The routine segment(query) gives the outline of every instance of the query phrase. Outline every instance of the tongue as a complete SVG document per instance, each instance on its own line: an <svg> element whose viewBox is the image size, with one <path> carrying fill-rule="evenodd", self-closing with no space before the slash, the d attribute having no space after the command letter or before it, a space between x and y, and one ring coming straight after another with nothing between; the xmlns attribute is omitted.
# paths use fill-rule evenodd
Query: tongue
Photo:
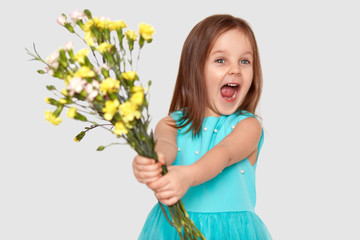
<svg viewBox="0 0 360 240"><path fill-rule="evenodd" d="M234 95L235 91L235 88L233 87L227 86L225 86L221 88L221 93L222 97L229 98L230 98Z"/></svg>

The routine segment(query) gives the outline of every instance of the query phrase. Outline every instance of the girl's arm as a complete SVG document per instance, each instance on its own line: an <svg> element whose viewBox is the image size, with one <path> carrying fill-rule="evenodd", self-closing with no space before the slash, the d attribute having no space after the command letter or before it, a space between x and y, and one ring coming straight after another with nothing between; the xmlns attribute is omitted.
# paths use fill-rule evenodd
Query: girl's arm
<svg viewBox="0 0 360 240"><path fill-rule="evenodd" d="M175 161L177 153L177 130L174 126L175 126L175 122L171 116L167 116L159 121L155 129L154 137L156 142L155 149L158 155L159 162L156 164L154 159L145 158L145 157L138 155L134 158L133 163L133 170L135 177L139 182L147 184L160 178L162 170L161 165L165 164L170 165Z"/></svg>
<svg viewBox="0 0 360 240"><path fill-rule="evenodd" d="M209 151L200 159L189 167L189 173L191 181L191 186L196 186L211 179L221 172L224 168L242 160L257 152L258 143L259 143L262 132L262 128L260 123L256 118L252 117L243 120L237 124L233 131ZM254 158L258 157L256 153Z"/></svg>
<svg viewBox="0 0 360 240"><path fill-rule="evenodd" d="M167 116L159 121L155 129L154 137L156 142L155 149L156 152L165 155L166 165L172 165L176 158L178 149L177 146L177 132L176 123L174 119L170 116Z"/></svg>
<svg viewBox="0 0 360 240"><path fill-rule="evenodd" d="M149 187L155 190L156 197L162 202L167 205L171 205L175 203L185 194L189 187L198 185L213 178L221 172L224 168L242 160L248 157L254 153L256 158L257 147L262 133L261 123L255 118L251 117L239 122L231 133L194 163L188 166L172 166L168 167L169 172L164 176L148 184Z"/></svg>

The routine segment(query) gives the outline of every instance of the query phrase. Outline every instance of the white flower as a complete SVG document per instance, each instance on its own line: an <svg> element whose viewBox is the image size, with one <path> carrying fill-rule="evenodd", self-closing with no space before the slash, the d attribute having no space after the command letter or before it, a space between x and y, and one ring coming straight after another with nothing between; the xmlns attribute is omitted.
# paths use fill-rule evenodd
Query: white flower
<svg viewBox="0 0 360 240"><path fill-rule="evenodd" d="M57 23L63 26L64 26L66 22L66 18L62 15L57 18Z"/></svg>
<svg viewBox="0 0 360 240"><path fill-rule="evenodd" d="M56 69L57 69L59 65L58 61L59 57L59 51L54 51L52 54L47 57L46 62L52 67Z"/></svg>
<svg viewBox="0 0 360 240"><path fill-rule="evenodd" d="M73 97L74 93L81 93L81 92L84 88L87 82L83 79L82 78L78 78L74 77L76 78L72 78L67 88L69 91L69 96Z"/></svg>
<svg viewBox="0 0 360 240"><path fill-rule="evenodd" d="M94 80L93 80L91 84L87 84L85 88L85 92L86 91L88 95L87 96L87 100L91 101L95 100L94 99L99 93L98 88L99 90L99 82Z"/></svg>
<svg viewBox="0 0 360 240"><path fill-rule="evenodd" d="M83 11L77 10L74 11L69 14L71 15L69 15L72 21L72 26L74 26L76 22L76 21L84 19L86 16L86 15Z"/></svg>
<svg viewBox="0 0 360 240"><path fill-rule="evenodd" d="M51 67L46 66L45 69L48 75L49 74L51 76L55 75L54 74L54 71L51 69L49 68Z"/></svg>
<svg viewBox="0 0 360 240"><path fill-rule="evenodd" d="M64 50L67 51L73 49L74 43L70 41L66 42L64 46Z"/></svg>

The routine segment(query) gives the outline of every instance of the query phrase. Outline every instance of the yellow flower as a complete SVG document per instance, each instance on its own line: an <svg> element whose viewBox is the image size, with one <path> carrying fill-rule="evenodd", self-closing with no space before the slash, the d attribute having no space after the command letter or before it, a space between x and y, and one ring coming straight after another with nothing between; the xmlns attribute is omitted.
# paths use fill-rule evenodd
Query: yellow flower
<svg viewBox="0 0 360 240"><path fill-rule="evenodd" d="M91 19L89 20L85 23L83 28L84 32L89 32L90 31L92 26L94 25L94 21Z"/></svg>
<svg viewBox="0 0 360 240"><path fill-rule="evenodd" d="M48 97L46 97L45 100L46 103L50 104L50 98Z"/></svg>
<svg viewBox="0 0 360 240"><path fill-rule="evenodd" d="M139 92L134 93L131 97L130 100L130 102L134 103L135 105L140 106L143 104L144 97L144 93L139 91Z"/></svg>
<svg viewBox="0 0 360 240"><path fill-rule="evenodd" d="M104 118L109 121L111 121L113 117L117 111L118 108L120 104L118 100L116 99L114 100L109 100L105 102L105 106L102 110L104 113Z"/></svg>
<svg viewBox="0 0 360 240"><path fill-rule="evenodd" d="M85 48L80 50L75 54L74 59L74 60L80 63L80 64L84 64L85 62L85 58L89 53L90 52L89 49Z"/></svg>
<svg viewBox="0 0 360 240"><path fill-rule="evenodd" d="M100 25L100 19L98 17L94 17L93 20L95 26L96 24L96 27L99 27Z"/></svg>
<svg viewBox="0 0 360 240"><path fill-rule="evenodd" d="M97 23L97 27L99 27L101 29L105 28L109 28L110 24L111 24L111 20L109 19L99 19L101 20Z"/></svg>
<svg viewBox="0 0 360 240"><path fill-rule="evenodd" d="M153 27L151 25L143 23L141 23L138 30L140 35L141 35L144 40L148 40L152 39L152 35L153 35L155 31Z"/></svg>
<svg viewBox="0 0 360 240"><path fill-rule="evenodd" d="M138 106L133 103L129 101L126 101L126 102L120 105L119 108L122 117L125 123L129 122L134 120L134 118L139 119L141 116L141 112L138 111Z"/></svg>
<svg viewBox="0 0 360 240"><path fill-rule="evenodd" d="M70 118L74 118L76 116L77 108L75 107L70 107L67 113L67 116Z"/></svg>
<svg viewBox="0 0 360 240"><path fill-rule="evenodd" d="M93 77L95 76L95 72L88 67L86 66L82 66L74 75L75 78L86 78Z"/></svg>
<svg viewBox="0 0 360 240"><path fill-rule="evenodd" d="M125 22L121 20L116 20L118 21L113 21L109 24L109 28L111 31L115 30L119 30L127 27L126 23Z"/></svg>
<svg viewBox="0 0 360 240"><path fill-rule="evenodd" d="M62 89L61 92L62 95L67 96L68 96L68 92L67 89ZM68 85L67 83L66 85Z"/></svg>
<svg viewBox="0 0 360 240"><path fill-rule="evenodd" d="M136 76L136 72L134 71L127 71L129 72L124 72L122 75L123 78L127 80L131 81L135 80Z"/></svg>
<svg viewBox="0 0 360 240"><path fill-rule="evenodd" d="M62 104L66 104L67 102L67 100L63 98L59 100L59 103Z"/></svg>
<svg viewBox="0 0 360 240"><path fill-rule="evenodd" d="M127 134L128 132L128 130L125 125L121 122L116 122L114 131L113 132L117 135Z"/></svg>
<svg viewBox="0 0 360 240"><path fill-rule="evenodd" d="M133 31L129 29L129 30L126 31L125 35L126 35L128 39L135 41L137 40L137 36L135 32L136 31Z"/></svg>
<svg viewBox="0 0 360 240"><path fill-rule="evenodd" d="M120 81L117 80L109 77L109 78L104 79L100 84L100 91L104 94L106 94L108 92L117 92L120 86Z"/></svg>
<svg viewBox="0 0 360 240"><path fill-rule="evenodd" d="M144 90L142 86L136 86L132 87L131 91L135 93L138 92L144 92Z"/></svg>
<svg viewBox="0 0 360 240"><path fill-rule="evenodd" d="M50 110L46 110L48 111L45 111L45 117L46 121L47 121L55 125L59 125L61 123L62 119L60 117L56 117Z"/></svg>
<svg viewBox="0 0 360 240"><path fill-rule="evenodd" d="M97 50L102 54L106 51L110 51L113 46L112 44L105 42L101 43L98 47Z"/></svg>
<svg viewBox="0 0 360 240"><path fill-rule="evenodd" d="M91 47L95 45L94 36L91 31L85 31L84 41L85 41L87 45Z"/></svg>

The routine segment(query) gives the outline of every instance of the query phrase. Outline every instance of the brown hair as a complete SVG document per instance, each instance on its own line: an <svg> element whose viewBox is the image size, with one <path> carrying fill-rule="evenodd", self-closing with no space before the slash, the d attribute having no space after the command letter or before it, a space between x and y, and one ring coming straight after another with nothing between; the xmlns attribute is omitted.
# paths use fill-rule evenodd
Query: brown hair
<svg viewBox="0 0 360 240"><path fill-rule="evenodd" d="M244 110L254 114L261 95L262 85L262 74L258 49L254 34L250 26L245 20L225 14L219 14L210 16L199 22L191 31L185 41L183 47L180 60L178 73L173 96L169 110L169 113L179 110L185 111L179 127L183 127L190 124L189 130L192 130L194 135L199 134L204 116L208 99L205 86L204 73L205 62L213 46L220 35L225 32L234 29L239 29L247 36L251 44L253 52L253 80L248 92L242 104L240 105L238 110Z"/></svg>

